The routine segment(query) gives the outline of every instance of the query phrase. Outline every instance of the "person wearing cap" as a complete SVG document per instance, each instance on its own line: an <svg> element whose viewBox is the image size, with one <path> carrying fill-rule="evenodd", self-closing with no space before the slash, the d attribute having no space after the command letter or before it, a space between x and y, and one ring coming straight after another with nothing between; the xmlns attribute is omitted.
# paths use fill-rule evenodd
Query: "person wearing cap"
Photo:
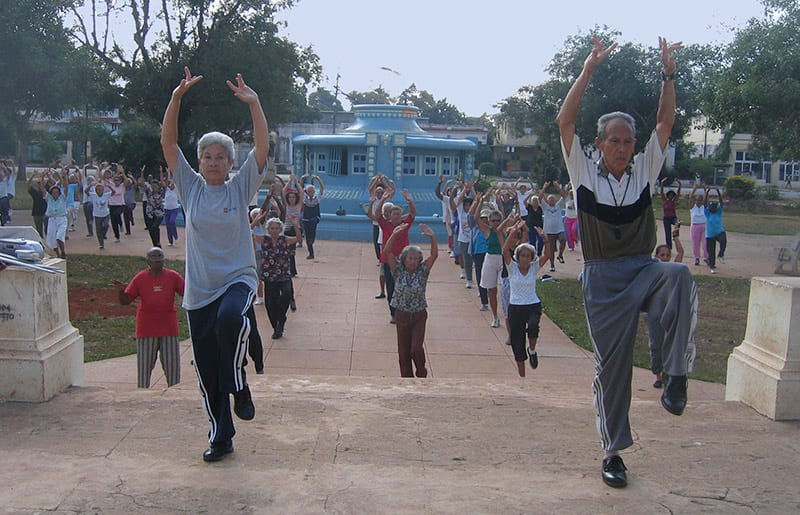
<svg viewBox="0 0 800 515"><path fill-rule="evenodd" d="M136 316L137 360L137 387L142 388L150 388L151 374L158 356L169 387L180 383L180 361L179 328L174 295L184 296L184 279L179 273L164 266L165 257L161 247L152 247L146 254L148 268L136 274L127 286L115 279L114 284L117 290L120 304L129 306L135 299L140 298Z"/></svg>
<svg viewBox="0 0 800 515"><path fill-rule="evenodd" d="M57 256L63 259L66 258L65 244L67 229L67 211L66 198L62 193L60 186L54 184L50 186L46 195L47 207L45 215L48 219L46 243L51 248L57 251Z"/></svg>

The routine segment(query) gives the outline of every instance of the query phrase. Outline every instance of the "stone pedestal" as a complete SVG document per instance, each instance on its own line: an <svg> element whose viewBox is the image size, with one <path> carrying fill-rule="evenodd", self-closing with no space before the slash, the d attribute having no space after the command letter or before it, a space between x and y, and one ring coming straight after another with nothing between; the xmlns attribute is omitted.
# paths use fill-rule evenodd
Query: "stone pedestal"
<svg viewBox="0 0 800 515"><path fill-rule="evenodd" d="M67 274L49 273L11 265L0 273L0 400L42 402L48 400L71 385L80 386L84 384L83 359L83 336L70 324L67 295ZM67 265L64 260L48 258L42 263L65 270Z"/></svg>
<svg viewBox="0 0 800 515"><path fill-rule="evenodd" d="M728 360L726 400L742 401L761 413L775 420L800 420L800 277L753 277L751 284L746 333L743 343L734 349Z"/></svg>

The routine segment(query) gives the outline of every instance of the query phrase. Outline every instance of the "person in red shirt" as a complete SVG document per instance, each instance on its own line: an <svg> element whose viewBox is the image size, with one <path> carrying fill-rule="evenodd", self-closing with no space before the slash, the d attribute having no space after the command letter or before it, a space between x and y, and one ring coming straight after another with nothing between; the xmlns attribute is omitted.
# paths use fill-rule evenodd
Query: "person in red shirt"
<svg viewBox="0 0 800 515"><path fill-rule="evenodd" d="M382 232L382 248L386 249L386 246L396 227L406 223L408 228L395 236L392 241L391 253L398 260L403 249L409 245L408 230L413 223L416 213L416 207L408 190L403 189L402 194L408 205L408 212L404 217L402 207L388 202L396 192L392 187L386 189L376 209L379 214L376 220ZM386 284L387 300L390 311L390 323L395 324L395 309L391 304L394 293L394 281L391 269L386 259L384 250L381 255L381 262L384 269L384 275Z"/></svg>
<svg viewBox="0 0 800 515"><path fill-rule="evenodd" d="M139 388L149 388L151 375L158 355L169 387L180 383L180 359L179 330L175 300L175 294L184 295L184 279L178 272L164 267L164 254L161 248L153 247L146 254L148 269L137 273L127 286L118 281L114 281L121 305L130 305L135 298L140 298L136 316L137 360L137 382Z"/></svg>

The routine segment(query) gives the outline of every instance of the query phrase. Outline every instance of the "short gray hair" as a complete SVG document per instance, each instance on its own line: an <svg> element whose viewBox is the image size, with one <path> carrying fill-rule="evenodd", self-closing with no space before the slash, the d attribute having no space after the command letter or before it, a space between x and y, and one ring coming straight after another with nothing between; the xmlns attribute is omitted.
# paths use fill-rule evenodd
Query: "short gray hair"
<svg viewBox="0 0 800 515"><path fill-rule="evenodd" d="M283 223L281 219L277 217L272 217L267 220L265 224L265 227L269 228L270 225L277 225L281 227L282 228L283 227Z"/></svg>
<svg viewBox="0 0 800 515"><path fill-rule="evenodd" d="M634 136L636 135L635 120L631 115L620 111L616 111L602 115L598 120L597 125L597 136L600 140L605 139L607 125L615 119L621 119L629 125Z"/></svg>
<svg viewBox="0 0 800 515"><path fill-rule="evenodd" d="M409 252L416 252L419 256L421 262L424 256L422 250L419 246L413 245L408 245L402 250L398 260L405 266L405 258Z"/></svg>
<svg viewBox="0 0 800 515"><path fill-rule="evenodd" d="M536 248L532 245L528 243L522 243L517 246L514 251L514 256L513 254L514 261L519 261L519 255L522 250L528 250L531 254L532 259L535 259L537 255Z"/></svg>
<svg viewBox="0 0 800 515"><path fill-rule="evenodd" d="M223 133L214 131L204 134L199 140L197 144L197 157L200 159L205 149L211 145L218 144L222 146L227 152L229 160L235 160L235 150L234 143L231 137Z"/></svg>

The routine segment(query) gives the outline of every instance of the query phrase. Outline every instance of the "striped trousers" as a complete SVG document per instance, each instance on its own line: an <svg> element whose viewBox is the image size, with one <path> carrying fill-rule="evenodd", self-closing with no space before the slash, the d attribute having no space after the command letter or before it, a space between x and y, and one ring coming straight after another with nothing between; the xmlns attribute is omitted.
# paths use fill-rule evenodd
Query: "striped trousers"
<svg viewBox="0 0 800 515"><path fill-rule="evenodd" d="M162 336L160 337L147 337L137 338L137 383L139 388L149 388L152 373L158 355L169 387L180 383L180 348L178 336Z"/></svg>

